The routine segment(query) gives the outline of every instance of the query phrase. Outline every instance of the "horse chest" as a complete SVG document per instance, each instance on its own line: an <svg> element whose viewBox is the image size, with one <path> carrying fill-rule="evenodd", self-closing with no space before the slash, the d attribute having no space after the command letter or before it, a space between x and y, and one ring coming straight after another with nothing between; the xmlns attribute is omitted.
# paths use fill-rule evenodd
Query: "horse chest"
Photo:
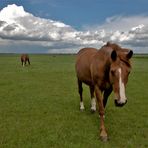
<svg viewBox="0 0 148 148"><path fill-rule="evenodd" d="M107 80L103 80L100 84L100 86L99 86L101 90L105 90L111 87L111 85Z"/></svg>

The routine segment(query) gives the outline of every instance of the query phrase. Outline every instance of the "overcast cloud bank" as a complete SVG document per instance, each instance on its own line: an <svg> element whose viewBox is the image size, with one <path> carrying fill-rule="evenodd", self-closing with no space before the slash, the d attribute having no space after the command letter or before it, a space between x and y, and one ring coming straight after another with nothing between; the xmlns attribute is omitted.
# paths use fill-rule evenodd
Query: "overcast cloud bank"
<svg viewBox="0 0 148 148"><path fill-rule="evenodd" d="M105 23L101 25L97 25L88 27L81 31L76 30L72 26L64 24L63 22L47 19L37 17L25 11L23 7L12 4L14 5L9 5L0 11L0 51L5 53L10 52L10 53L15 52L21 53L22 52L30 52L35 53L33 52L44 53L76 53L80 48L89 46L99 48L103 45L108 41L111 41L132 49L136 52L143 53L148 53L148 16L144 15L134 16L114 16L106 19Z"/></svg>

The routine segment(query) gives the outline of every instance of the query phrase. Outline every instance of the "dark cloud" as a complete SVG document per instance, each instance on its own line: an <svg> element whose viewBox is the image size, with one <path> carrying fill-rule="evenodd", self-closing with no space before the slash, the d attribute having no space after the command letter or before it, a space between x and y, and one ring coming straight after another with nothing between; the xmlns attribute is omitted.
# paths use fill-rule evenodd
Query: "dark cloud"
<svg viewBox="0 0 148 148"><path fill-rule="evenodd" d="M7 23L5 21L1 21L0 19L0 27L1 27Z"/></svg>
<svg viewBox="0 0 148 148"><path fill-rule="evenodd" d="M15 30L16 26L17 25L8 25L4 27L3 30L3 31L10 32L14 30Z"/></svg>

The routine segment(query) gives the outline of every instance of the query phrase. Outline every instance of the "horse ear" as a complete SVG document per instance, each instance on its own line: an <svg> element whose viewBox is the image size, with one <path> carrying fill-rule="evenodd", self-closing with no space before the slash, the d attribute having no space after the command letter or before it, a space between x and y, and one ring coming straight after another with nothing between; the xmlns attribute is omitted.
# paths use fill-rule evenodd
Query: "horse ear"
<svg viewBox="0 0 148 148"><path fill-rule="evenodd" d="M134 51L130 50L127 55L127 57L126 55L127 59L129 59L133 56L133 52Z"/></svg>
<svg viewBox="0 0 148 148"><path fill-rule="evenodd" d="M111 54L111 59L114 61L116 61L117 57L117 54L115 50L113 50Z"/></svg>

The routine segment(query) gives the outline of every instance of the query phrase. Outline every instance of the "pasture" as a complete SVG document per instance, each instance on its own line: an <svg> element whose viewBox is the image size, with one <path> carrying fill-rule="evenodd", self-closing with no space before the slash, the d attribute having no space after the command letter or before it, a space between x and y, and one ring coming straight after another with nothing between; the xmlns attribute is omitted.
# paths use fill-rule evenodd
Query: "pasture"
<svg viewBox="0 0 148 148"><path fill-rule="evenodd" d="M106 114L105 123L110 140L108 142L104 143L99 140L99 117L98 112L93 114L90 113L90 101L89 90L86 85L84 88L84 103L86 108L84 112L79 112L79 96L77 90L77 86L74 66L75 62L75 55L30 55L31 66L21 67L20 56L18 55L12 54L1 54L0 57L0 147L5 148L98 148L144 148L148 147L148 67L148 56L136 56L132 59L133 67L132 72L130 75L126 92L128 99L128 103L122 108L115 107L112 94L110 97L106 107Z"/></svg>

